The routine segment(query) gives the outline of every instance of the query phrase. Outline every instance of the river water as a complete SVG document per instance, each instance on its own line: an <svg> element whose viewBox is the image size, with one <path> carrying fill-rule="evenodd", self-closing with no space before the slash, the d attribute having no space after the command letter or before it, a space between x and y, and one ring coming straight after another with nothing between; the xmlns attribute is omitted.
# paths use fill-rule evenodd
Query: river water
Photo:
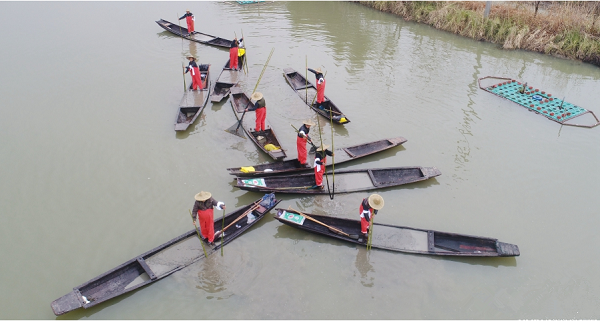
<svg viewBox="0 0 600 321"><path fill-rule="evenodd" d="M245 90L251 93L272 48L274 53L258 87L268 101L268 119L291 157L295 157L295 135L290 125L314 116L281 76L283 68L321 67L327 71L327 94L353 122L332 129L335 147L399 136L409 139L403 146L338 168L374 168L415 165L437 167L443 175L429 181L380 191L386 203L377 222L490 237L520 246L521 256L514 258L440 258L359 247L282 225L270 215L225 248L224 256L214 255L148 287L87 310L80 309L63 316L74 319L207 319L474 318L600 318L600 267L597 198L600 185L600 130L561 126L478 88L477 78L490 75L517 78L580 106L600 113L600 69L591 65L527 52L500 50L496 45L470 40L348 2L278 2L244 6L233 2L1 2L0 22L3 32L0 53L0 233L2 258L0 280L0 318L54 319L50 303L78 285L191 229L188 211L197 192L207 190L233 210L261 195L236 189L225 168L269 162L251 142L223 131L236 122L229 101L208 105L198 121L183 135L173 132L176 109L184 90L180 66L189 52L211 66L213 82L228 57L229 51L187 41L169 34L153 22L162 18L172 22L188 8L196 15L196 30L228 38L244 33L248 50L249 74L241 79ZM281 205L310 212L358 219L358 205L367 192L326 197L280 195ZM320 118L324 142L331 143L332 128Z"/></svg>

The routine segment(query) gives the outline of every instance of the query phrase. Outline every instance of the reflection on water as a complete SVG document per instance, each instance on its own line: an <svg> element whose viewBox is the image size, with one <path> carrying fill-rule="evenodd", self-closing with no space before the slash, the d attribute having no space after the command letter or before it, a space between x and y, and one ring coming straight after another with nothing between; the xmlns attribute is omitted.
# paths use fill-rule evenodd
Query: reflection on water
<svg viewBox="0 0 600 321"><path fill-rule="evenodd" d="M361 278L361 284L365 287L372 287L374 284L374 275L369 276L368 273L371 272L375 272L373 267L369 261L369 251L367 251L366 247L359 246L357 252L355 263L355 268L359 271Z"/></svg>

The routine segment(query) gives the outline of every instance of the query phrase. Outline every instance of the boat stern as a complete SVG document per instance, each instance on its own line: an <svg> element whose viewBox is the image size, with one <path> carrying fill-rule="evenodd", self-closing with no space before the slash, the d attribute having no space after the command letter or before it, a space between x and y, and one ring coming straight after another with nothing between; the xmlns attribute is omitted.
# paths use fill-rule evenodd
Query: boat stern
<svg viewBox="0 0 600 321"><path fill-rule="evenodd" d="M424 167L422 168L423 174L424 174L429 178L431 178L436 177L441 175L441 171L439 170L435 167Z"/></svg>
<svg viewBox="0 0 600 321"><path fill-rule="evenodd" d="M80 298L78 293L74 290L73 291L57 299L51 303L51 307L54 313L54 314L58 316L79 308L84 306Z"/></svg>
<svg viewBox="0 0 600 321"><path fill-rule="evenodd" d="M512 256L520 256L520 251L517 245L501 242L497 242L497 250L498 256L505 256L503 257Z"/></svg>

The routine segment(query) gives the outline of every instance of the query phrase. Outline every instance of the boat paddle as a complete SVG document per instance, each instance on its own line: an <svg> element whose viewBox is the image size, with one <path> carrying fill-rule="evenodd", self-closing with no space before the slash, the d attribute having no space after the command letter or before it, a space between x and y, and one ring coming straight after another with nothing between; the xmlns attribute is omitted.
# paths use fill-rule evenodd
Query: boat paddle
<svg viewBox="0 0 600 321"><path fill-rule="evenodd" d="M224 234L225 233L221 233L221 256L223 256L224 252ZM225 218L225 209L223 209L222 227L222 229L224 228Z"/></svg>
<svg viewBox="0 0 600 321"><path fill-rule="evenodd" d="M254 210L258 208L260 205L255 203L259 202L258 201L254 203L251 208L246 211L236 219L227 226L225 227L221 230L216 232L214 236L218 236L222 234L226 230L234 224L240 220L245 217Z"/></svg>
<svg viewBox="0 0 600 321"><path fill-rule="evenodd" d="M197 235L201 243L203 251L204 251L205 257L207 257L208 256L204 246L204 242L201 237L197 227L196 224L195 219L194 221L193 216L191 210L189 210L189 213L193 221L193 224L197 233Z"/></svg>
<svg viewBox="0 0 600 321"><path fill-rule="evenodd" d="M238 131L242 124L242 121L246 113L247 106L251 104L250 100L244 109L244 112L241 117L239 121L227 129L225 131L234 135L245 138L245 136L244 135L239 133ZM253 90L252 95L255 92L259 84L271 58L274 51L274 48L272 48L271 52L265 64L261 73Z"/></svg>
<svg viewBox="0 0 600 321"><path fill-rule="evenodd" d="M294 209L290 207L287 209L293 211L307 219L308 219L316 223L326 227L332 232L346 236L352 239L358 239L359 237L358 235L352 234L348 234L338 229L325 224L301 212Z"/></svg>
<svg viewBox="0 0 600 321"><path fill-rule="evenodd" d="M309 153L313 153L315 152L317 148L312 141L312 140L307 134L308 141L311 145L312 146L309 152ZM294 125L290 124L294 129L298 134L299 132L299 131Z"/></svg>
<svg viewBox="0 0 600 321"><path fill-rule="evenodd" d="M247 60L247 47L245 41L245 39L244 42L244 50L243 61L242 68L247 76L248 73ZM242 40L243 38L244 40L243 29L241 30Z"/></svg>
<svg viewBox="0 0 600 321"><path fill-rule="evenodd" d="M182 71L184 86L184 92L188 91L187 90L186 82L185 77L185 68L183 62L182 64Z"/></svg>

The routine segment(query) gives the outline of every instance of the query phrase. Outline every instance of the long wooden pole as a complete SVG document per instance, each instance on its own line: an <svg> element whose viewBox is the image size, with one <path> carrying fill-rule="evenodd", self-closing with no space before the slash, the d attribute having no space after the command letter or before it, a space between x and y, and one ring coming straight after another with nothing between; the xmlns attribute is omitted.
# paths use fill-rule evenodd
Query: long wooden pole
<svg viewBox="0 0 600 321"><path fill-rule="evenodd" d="M307 87L308 83L307 76L308 78L307 72L308 74L307 59L307 55L305 57L306 59L305 64L306 68L305 73L305 102L308 102L307 94L308 90Z"/></svg>
<svg viewBox="0 0 600 321"><path fill-rule="evenodd" d="M241 215L227 226L220 231L216 232L219 234L223 234L223 232L237 222L259 207L259 204L256 204L256 201L253 206Z"/></svg>
<svg viewBox="0 0 600 321"><path fill-rule="evenodd" d="M242 67L244 70L245 74L248 74L247 59L247 51L246 40L244 40L244 53L243 57L244 57L243 61L243 65ZM241 33L242 35L242 39L244 39L243 30L242 28Z"/></svg>
<svg viewBox="0 0 600 321"><path fill-rule="evenodd" d="M221 256L225 255L224 254L224 233L221 233ZM225 209L223 209L222 227L222 229L224 228L225 218Z"/></svg>
<svg viewBox="0 0 600 321"><path fill-rule="evenodd" d="M333 125L331 109L330 107L330 120L331 134L331 138L332 148L331 146L332 154L332 191L330 195L330 199L333 200L335 195L335 155L334 150L335 152L334 144Z"/></svg>
<svg viewBox="0 0 600 321"><path fill-rule="evenodd" d="M204 242L201 237L199 232L196 226L195 219L194 221L193 216L191 210L189 210L189 213L193 221L193 224L197 233L197 235L199 239L202 246L204 252L206 258L208 256L204 246Z"/></svg>
<svg viewBox="0 0 600 321"><path fill-rule="evenodd" d="M367 245L367 250L369 250L371 249L372 241L372 236L374 221L374 216L376 215L371 215L371 220L369 230L368 240Z"/></svg>
<svg viewBox="0 0 600 321"><path fill-rule="evenodd" d="M351 235L344 232L343 231L333 227L325 224L301 212L292 208L288 206L288 210L291 210L297 213L305 218L310 220L316 223L326 227L331 230L335 232L346 236L350 238L358 238L358 236L356 235Z"/></svg>
<svg viewBox="0 0 600 321"><path fill-rule="evenodd" d="M187 87L185 77L185 68L183 62L182 65L182 72L183 78L184 88L184 92L188 91L187 90Z"/></svg>

